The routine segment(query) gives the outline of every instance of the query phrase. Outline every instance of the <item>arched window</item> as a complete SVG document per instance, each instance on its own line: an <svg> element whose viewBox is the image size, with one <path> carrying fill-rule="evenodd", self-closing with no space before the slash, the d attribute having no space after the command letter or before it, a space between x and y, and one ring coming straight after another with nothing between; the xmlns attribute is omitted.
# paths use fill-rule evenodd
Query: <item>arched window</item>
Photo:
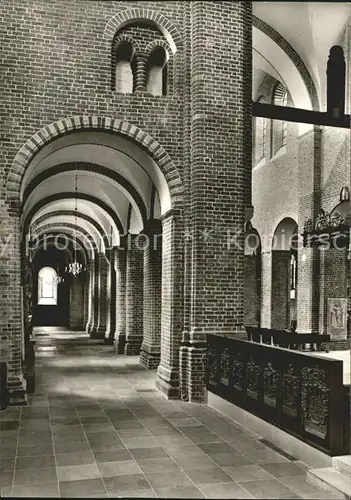
<svg viewBox="0 0 351 500"><path fill-rule="evenodd" d="M273 120L272 129L272 154L275 155L281 147L285 146L287 141L287 122L280 120ZM282 83L278 82L275 87L273 94L273 104L279 106L287 106L288 94L286 87Z"/></svg>
<svg viewBox="0 0 351 500"><path fill-rule="evenodd" d="M44 267L39 271L38 276L38 305L57 305L57 273L53 268L49 267Z"/></svg>
<svg viewBox="0 0 351 500"><path fill-rule="evenodd" d="M267 125L267 121L265 117L256 117L255 122L255 142L254 146L255 156L255 164L261 161L266 155L266 141ZM260 97L256 102L265 102L263 97Z"/></svg>
<svg viewBox="0 0 351 500"><path fill-rule="evenodd" d="M147 90L150 94L157 95L166 95L167 91L167 56L166 52L164 48L158 45L151 53L149 57L148 64Z"/></svg>
<svg viewBox="0 0 351 500"><path fill-rule="evenodd" d="M134 82L133 67L132 69L134 51L132 45L127 42L122 42L118 47L115 53L115 83L114 87L116 92L130 94L128 93L133 93Z"/></svg>

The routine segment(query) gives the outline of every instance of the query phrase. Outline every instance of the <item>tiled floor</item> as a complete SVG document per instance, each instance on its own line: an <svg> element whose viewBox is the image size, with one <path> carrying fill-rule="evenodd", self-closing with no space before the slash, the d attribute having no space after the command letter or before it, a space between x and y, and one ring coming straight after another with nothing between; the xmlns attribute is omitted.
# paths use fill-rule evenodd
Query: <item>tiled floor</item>
<svg viewBox="0 0 351 500"><path fill-rule="evenodd" d="M2 496L67 497L244 498L326 498L326 494L305 481L305 465L289 459L260 442L259 437L223 417L220 413L206 406L165 400L154 390L155 373L140 368L137 357L115 356L113 348L90 340L86 335L50 328L36 331L36 393L25 407L12 407L0 413L0 484Z"/></svg>

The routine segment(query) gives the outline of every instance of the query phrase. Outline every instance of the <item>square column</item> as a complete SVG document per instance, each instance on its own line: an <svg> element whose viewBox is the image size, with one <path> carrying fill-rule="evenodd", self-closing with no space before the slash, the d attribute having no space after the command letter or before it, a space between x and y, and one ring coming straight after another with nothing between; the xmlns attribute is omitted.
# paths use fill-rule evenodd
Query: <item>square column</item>
<svg viewBox="0 0 351 500"><path fill-rule="evenodd" d="M161 287L162 265L162 229L161 222L157 220L151 221L150 219L144 229L144 234L146 238L144 252L144 279L143 302L143 342L141 347L140 360L140 364L148 369L156 369L160 361L161 339Z"/></svg>
<svg viewBox="0 0 351 500"><path fill-rule="evenodd" d="M116 288L116 317L115 340L115 349L117 354L122 354L124 353L126 338L126 249L122 247L124 244L121 240L121 247L115 249L115 255Z"/></svg>
<svg viewBox="0 0 351 500"><path fill-rule="evenodd" d="M21 253L20 204L15 202L6 205L0 196L0 210L2 217L0 232L2 239L2 246L0 254L0 299L1 307L0 322L1 340L0 351L1 361L7 362L7 369L9 400L9 405L27 405L27 385L23 375L23 359L25 354L23 350L24 338L23 339L22 290L21 267L22 257Z"/></svg>
<svg viewBox="0 0 351 500"><path fill-rule="evenodd" d="M162 294L161 317L161 357L157 372L158 378L156 381L156 386L168 399L179 399L180 395L179 352L182 338L183 324L183 298L184 244L184 233L182 213L180 210L171 210L164 215L162 219L163 234L162 239Z"/></svg>
<svg viewBox="0 0 351 500"><path fill-rule="evenodd" d="M107 252L106 256L109 262L107 277L106 302L106 321L105 344L113 345L115 333L116 325L116 278L115 261L116 255L115 248L110 248Z"/></svg>
<svg viewBox="0 0 351 500"><path fill-rule="evenodd" d="M192 111L190 132L191 142L190 174L191 268L189 340L188 353L188 395L190 401L206 401L206 391L204 353L208 333L244 334L244 310L243 306L244 286L244 227L247 212L251 207L252 142L251 135L252 120L251 113L252 72L251 64L252 54L252 23L251 2L210 2L192 1L190 5L191 47L191 107ZM214 25L221 26L220 30L213 30Z"/></svg>
<svg viewBox="0 0 351 500"><path fill-rule="evenodd" d="M140 235L128 234L126 241L127 248L126 263L126 334L125 355L139 355L141 346L143 339L143 258L142 239L139 238Z"/></svg>
<svg viewBox="0 0 351 500"><path fill-rule="evenodd" d="M96 338L105 338L106 328L107 306L107 282L110 264L107 257L105 253L99 253L98 256L99 264L98 283L99 293L98 322L96 334Z"/></svg>
<svg viewBox="0 0 351 500"><path fill-rule="evenodd" d="M95 270L95 260L91 260L88 265L88 319L86 327L86 332L90 334L94 323L94 292Z"/></svg>

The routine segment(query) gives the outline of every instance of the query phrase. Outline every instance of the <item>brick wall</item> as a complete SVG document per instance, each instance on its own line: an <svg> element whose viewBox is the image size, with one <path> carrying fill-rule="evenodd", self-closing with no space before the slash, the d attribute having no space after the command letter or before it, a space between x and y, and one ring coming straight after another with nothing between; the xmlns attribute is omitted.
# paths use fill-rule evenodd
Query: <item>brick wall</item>
<svg viewBox="0 0 351 500"><path fill-rule="evenodd" d="M73 278L70 287L69 317L69 328L73 330L83 330L84 316L84 284L82 281L81 277L77 276L76 278Z"/></svg>
<svg viewBox="0 0 351 500"><path fill-rule="evenodd" d="M126 239L126 297L125 301L126 307L126 335L125 354L130 355L139 354L143 338L143 251L140 247L141 242L136 235L129 234Z"/></svg>

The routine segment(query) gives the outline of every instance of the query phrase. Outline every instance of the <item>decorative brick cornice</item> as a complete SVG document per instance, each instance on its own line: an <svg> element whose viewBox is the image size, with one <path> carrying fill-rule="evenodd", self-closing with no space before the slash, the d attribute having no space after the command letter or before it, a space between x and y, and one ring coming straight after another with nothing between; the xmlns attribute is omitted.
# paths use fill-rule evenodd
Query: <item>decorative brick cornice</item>
<svg viewBox="0 0 351 500"><path fill-rule="evenodd" d="M53 123L41 129L35 134L25 143L17 154L13 162L6 181L6 199L15 201L20 199L20 190L25 172L30 163L38 152L45 146L54 140L73 132L84 130L96 130L121 135L130 139L136 143L150 155L159 167L165 177L168 184L171 198L173 204L178 206L182 204L183 194L183 184L178 169L162 146L158 142L145 132L138 127L130 123L109 117L91 116L84 115L66 118Z"/></svg>
<svg viewBox="0 0 351 500"><path fill-rule="evenodd" d="M178 30L174 24L160 13L149 9L137 8L132 9L126 9L119 12L108 21L104 31L104 36L111 44L117 32L126 25L139 20L147 20L156 26L163 34L169 43L173 53L182 48L182 38Z"/></svg>
<svg viewBox="0 0 351 500"><path fill-rule="evenodd" d="M277 44L285 53L293 63L303 80L310 98L313 110L319 111L319 101L317 91L313 80L305 64L297 52L283 36L271 26L257 16L253 15L252 20L253 27L257 28Z"/></svg>

